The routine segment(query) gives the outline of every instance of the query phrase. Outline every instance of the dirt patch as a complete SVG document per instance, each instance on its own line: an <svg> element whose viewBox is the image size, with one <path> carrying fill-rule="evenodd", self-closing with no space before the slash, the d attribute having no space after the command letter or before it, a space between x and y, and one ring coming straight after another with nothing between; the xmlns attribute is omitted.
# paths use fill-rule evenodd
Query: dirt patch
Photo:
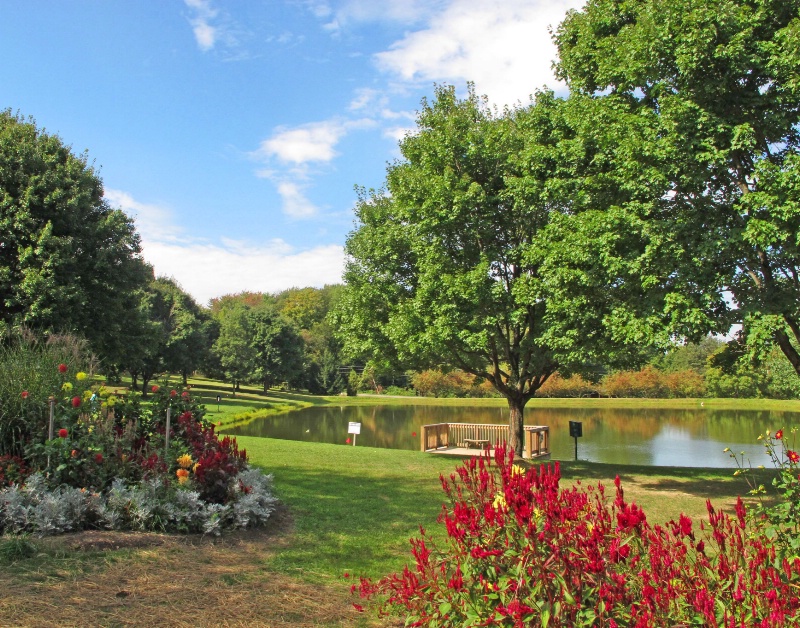
<svg viewBox="0 0 800 628"><path fill-rule="evenodd" d="M331 582L322 586L314 585L268 569L264 560L290 540L293 528L291 514L284 508L278 508L269 525L263 528L228 533L220 537L166 535L145 533L89 531L36 541L40 549L50 553L62 550L62 555L25 561L0 570L0 626L41 628L97 626L117 627L134 626L187 628L192 627L257 627L364 626L377 625L353 609L347 582Z"/></svg>

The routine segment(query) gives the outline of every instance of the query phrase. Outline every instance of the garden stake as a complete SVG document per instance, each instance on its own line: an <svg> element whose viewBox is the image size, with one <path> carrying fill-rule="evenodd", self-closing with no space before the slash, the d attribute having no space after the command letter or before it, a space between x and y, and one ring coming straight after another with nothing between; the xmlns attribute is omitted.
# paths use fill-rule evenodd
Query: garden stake
<svg viewBox="0 0 800 628"><path fill-rule="evenodd" d="M48 439L53 441L54 435L54 415L55 401L55 397L51 395L48 400L49 400L49 426Z"/></svg>
<svg viewBox="0 0 800 628"><path fill-rule="evenodd" d="M171 409L172 408L168 407L166 412L166 420L165 443L165 461L169 459L169 437L170 429Z"/></svg>

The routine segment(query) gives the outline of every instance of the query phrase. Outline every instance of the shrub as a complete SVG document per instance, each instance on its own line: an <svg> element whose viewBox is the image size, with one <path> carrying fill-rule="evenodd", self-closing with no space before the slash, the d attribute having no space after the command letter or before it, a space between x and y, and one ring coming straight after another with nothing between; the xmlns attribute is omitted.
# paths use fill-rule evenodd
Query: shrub
<svg viewBox="0 0 800 628"><path fill-rule="evenodd" d="M411 376L411 383L413 387L420 396L447 397L484 397L497 396L495 389L488 381L480 380L475 376L460 370L454 370L446 373L437 369L432 369L416 373Z"/></svg>
<svg viewBox="0 0 800 628"><path fill-rule="evenodd" d="M662 373L649 365L638 371L621 371L607 375L601 380L601 388L605 396L614 397L634 397L657 398L666 396L667 390Z"/></svg>
<svg viewBox="0 0 800 628"><path fill-rule="evenodd" d="M555 373L543 384L537 392L537 396L541 397L564 398L573 398L597 396L597 387L584 379L579 375L573 375L566 378L562 377L559 373Z"/></svg>
<svg viewBox="0 0 800 628"><path fill-rule="evenodd" d="M704 377L698 372L692 369L686 369L686 370L670 372L663 375L663 385L667 392L667 395L672 398L695 398L704 397L706 393L706 386Z"/></svg>
<svg viewBox="0 0 800 628"><path fill-rule="evenodd" d="M364 578L352 588L367 600L374 601L381 613L401 612L410 626L464 626L635 627L700 625L709 626L785 626L799 617L800 559L775 561L775 548L766 536L748 526L742 501L738 500L734 519L708 505L709 524L696 531L690 519L684 516L663 526L650 526L642 509L625 501L619 477L616 481L616 497L610 505L603 486L559 488L559 465L524 469L513 464L513 456L498 448L495 459L473 459L441 481L448 500L438 520L446 529L446 543L442 548L424 531L411 541L412 565L377 581Z"/></svg>

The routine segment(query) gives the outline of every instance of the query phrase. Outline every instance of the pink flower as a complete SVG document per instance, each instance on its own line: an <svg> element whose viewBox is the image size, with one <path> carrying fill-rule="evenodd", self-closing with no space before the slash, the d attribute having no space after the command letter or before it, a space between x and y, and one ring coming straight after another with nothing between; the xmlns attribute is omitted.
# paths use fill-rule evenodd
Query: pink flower
<svg viewBox="0 0 800 628"><path fill-rule="evenodd" d="M67 372L68 368L66 364L62 363L61 362L58 366L58 368L59 372L63 374Z"/></svg>
<svg viewBox="0 0 800 628"><path fill-rule="evenodd" d="M72 405L74 408L78 408L81 404L81 398L78 396L76 396L72 398Z"/></svg>
<svg viewBox="0 0 800 628"><path fill-rule="evenodd" d="M22 391L21 393L21 397L22 399L26 399L30 396L29 395L28 391Z"/></svg>
<svg viewBox="0 0 800 628"><path fill-rule="evenodd" d="M68 436L68 431L66 428L63 428L59 429L58 434L59 438L67 438Z"/></svg>

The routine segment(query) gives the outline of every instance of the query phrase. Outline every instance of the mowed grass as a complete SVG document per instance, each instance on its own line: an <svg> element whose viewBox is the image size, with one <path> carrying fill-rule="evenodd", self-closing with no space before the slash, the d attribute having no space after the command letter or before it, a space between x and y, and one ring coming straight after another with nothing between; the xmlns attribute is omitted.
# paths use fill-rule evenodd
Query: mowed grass
<svg viewBox="0 0 800 628"><path fill-rule="evenodd" d="M439 475L449 476L460 462L457 458L414 452L246 437L239 437L240 444L247 448L251 461L274 474L276 493L292 512L295 527L290 545L267 561L269 568L320 583L340 580L344 573L375 576L399 569L410 559L408 539L419 532L420 525L442 541L443 529L436 521L444 500ZM563 487L579 480L583 485L602 483L610 500L614 498L614 477L620 476L626 499L642 506L651 522L663 523L684 513L696 520L707 518L706 500L710 499L715 506L732 512L737 495L746 495L750 488L741 477L734 477L731 469L719 469L625 466L566 461L560 463ZM759 479L768 484L769 473L764 471Z"/></svg>

